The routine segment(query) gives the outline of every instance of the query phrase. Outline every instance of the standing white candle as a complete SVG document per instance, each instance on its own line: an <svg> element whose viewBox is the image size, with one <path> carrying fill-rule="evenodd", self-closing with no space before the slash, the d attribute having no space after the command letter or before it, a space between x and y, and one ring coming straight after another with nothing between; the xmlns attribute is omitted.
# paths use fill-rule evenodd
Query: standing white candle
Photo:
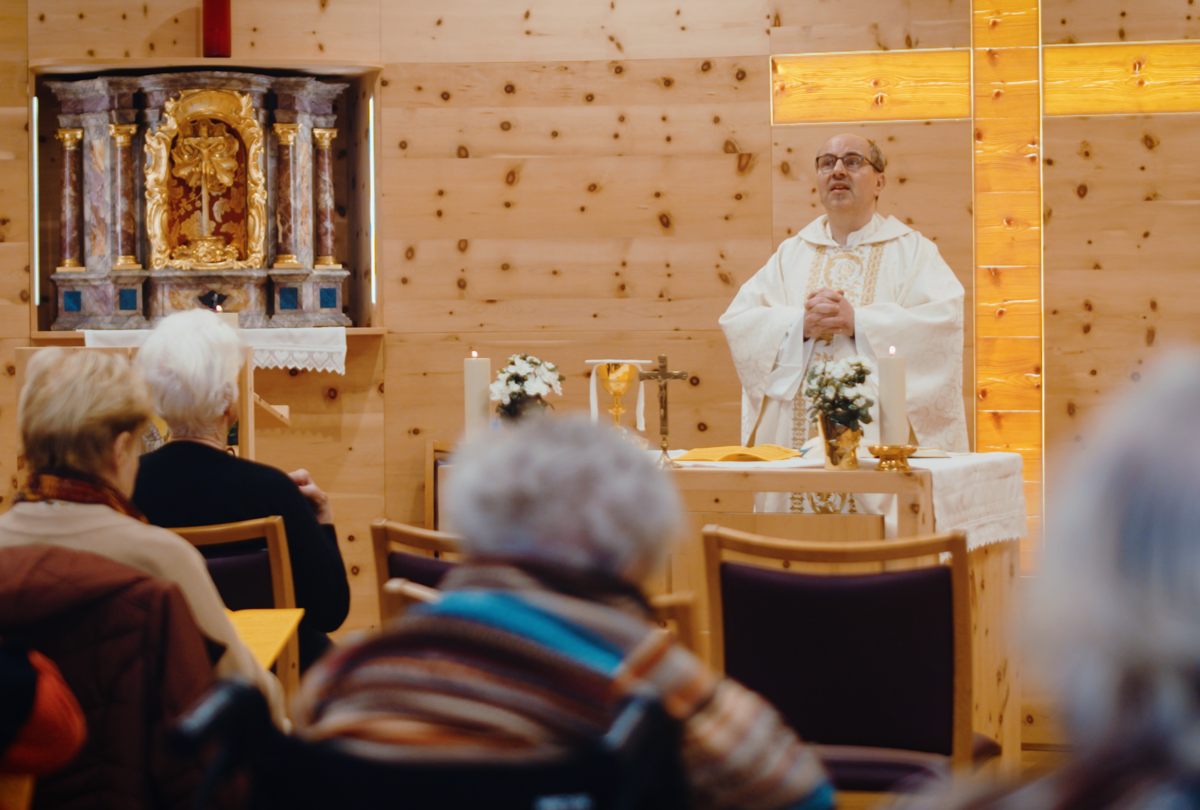
<svg viewBox="0 0 1200 810"><path fill-rule="evenodd" d="M490 398L489 387L491 380L491 366L489 358L479 358L476 351L471 351L471 357L464 358L464 401L465 435L468 439L487 431L490 423Z"/></svg>
<svg viewBox="0 0 1200 810"><path fill-rule="evenodd" d="M903 446L908 444L909 434L909 423L907 414L905 364L904 358L896 355L896 348L891 346L889 356L877 358L878 367L880 431L881 445Z"/></svg>

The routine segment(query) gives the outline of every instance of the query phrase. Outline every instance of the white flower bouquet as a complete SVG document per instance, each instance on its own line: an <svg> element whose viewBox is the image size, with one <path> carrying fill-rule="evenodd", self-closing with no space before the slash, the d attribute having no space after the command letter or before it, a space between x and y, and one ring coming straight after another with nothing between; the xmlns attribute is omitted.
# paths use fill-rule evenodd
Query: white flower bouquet
<svg viewBox="0 0 1200 810"><path fill-rule="evenodd" d="M507 365L497 373L497 379L489 387L491 401L497 402L497 413L510 419L516 419L533 407L543 408L548 404L545 399L551 393L562 395L561 382L566 379L558 370L556 365L523 353L510 357Z"/></svg>
<svg viewBox="0 0 1200 810"><path fill-rule="evenodd" d="M861 430L861 424L873 422L869 410L875 401L867 396L869 390L864 384L871 371L864 357L855 355L850 357L837 360L817 361L811 364L806 379L807 386L805 392L810 401L809 418L822 417L856 432Z"/></svg>

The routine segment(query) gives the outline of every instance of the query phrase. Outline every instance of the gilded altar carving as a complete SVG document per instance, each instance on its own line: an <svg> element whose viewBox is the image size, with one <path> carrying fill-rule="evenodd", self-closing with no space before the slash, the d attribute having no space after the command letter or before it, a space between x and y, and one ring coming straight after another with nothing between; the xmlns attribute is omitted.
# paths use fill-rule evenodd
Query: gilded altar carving
<svg viewBox="0 0 1200 810"><path fill-rule="evenodd" d="M163 107L163 124L146 138L146 224L151 247L150 267L154 269L211 270L262 268L265 262L266 202L263 131L256 118L250 94L227 90L182 90L178 99L168 100Z"/></svg>

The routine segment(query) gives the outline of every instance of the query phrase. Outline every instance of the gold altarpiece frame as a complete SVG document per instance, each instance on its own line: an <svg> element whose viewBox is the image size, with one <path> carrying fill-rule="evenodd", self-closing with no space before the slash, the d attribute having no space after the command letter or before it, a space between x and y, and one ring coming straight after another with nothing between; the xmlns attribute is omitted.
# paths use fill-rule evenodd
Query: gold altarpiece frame
<svg viewBox="0 0 1200 810"><path fill-rule="evenodd" d="M148 163L146 171L146 225L150 251L150 269L209 270L253 269L265 267L267 194L264 167L264 132L257 119L250 94L220 89L183 90L177 99L167 100L163 107L163 123L144 140ZM218 232L210 218L210 193L223 193L235 186L244 173L244 238L230 240ZM172 178L200 191L200 232L186 235L177 220L179 193L172 194ZM186 242L181 244L179 236L186 236Z"/></svg>

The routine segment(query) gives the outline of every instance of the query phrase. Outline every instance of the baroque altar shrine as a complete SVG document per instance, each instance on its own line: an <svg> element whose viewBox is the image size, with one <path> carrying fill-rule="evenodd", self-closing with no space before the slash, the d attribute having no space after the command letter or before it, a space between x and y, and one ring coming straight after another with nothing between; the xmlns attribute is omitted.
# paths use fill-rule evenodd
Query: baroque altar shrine
<svg viewBox="0 0 1200 810"><path fill-rule="evenodd" d="M303 77L281 77L237 72L205 71L47 83L61 104L57 137L63 148L60 257L51 278L56 288L57 313L53 330L144 328L171 313L201 307L238 313L241 328L350 326L344 311L345 281L350 274L336 259L331 143L337 136L335 102L348 85Z"/></svg>

